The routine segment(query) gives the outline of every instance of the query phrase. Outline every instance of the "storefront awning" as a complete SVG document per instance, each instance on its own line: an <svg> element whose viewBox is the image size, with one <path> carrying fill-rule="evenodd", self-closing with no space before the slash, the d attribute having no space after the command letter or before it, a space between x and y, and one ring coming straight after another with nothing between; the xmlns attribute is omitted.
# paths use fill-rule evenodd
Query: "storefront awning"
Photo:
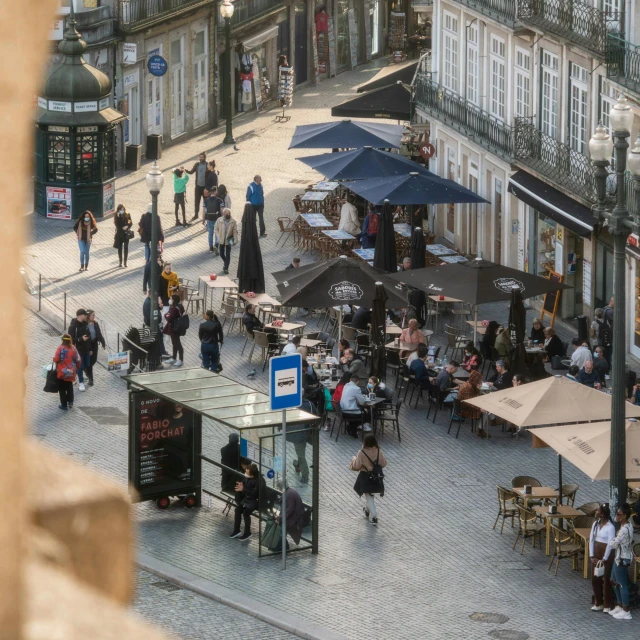
<svg viewBox="0 0 640 640"><path fill-rule="evenodd" d="M249 37L245 39L242 43L244 45L245 51L256 47L271 39L276 37L279 29L277 25L254 35Z"/></svg>
<svg viewBox="0 0 640 640"><path fill-rule="evenodd" d="M539 179L524 171L520 170L510 177L508 191L513 194L519 199L578 235L585 237L590 235L594 227L594 216L591 210Z"/></svg>
<svg viewBox="0 0 640 640"><path fill-rule="evenodd" d="M402 82L397 83L378 89L354 98L332 108L331 115L335 117L374 118L380 118L395 119L401 121L408 121L411 117L411 92Z"/></svg>
<svg viewBox="0 0 640 640"><path fill-rule="evenodd" d="M399 64L390 64L382 69L368 82L358 87L357 93L362 93L385 87L390 85L395 84L399 81L409 85L412 84L419 63L418 59Z"/></svg>

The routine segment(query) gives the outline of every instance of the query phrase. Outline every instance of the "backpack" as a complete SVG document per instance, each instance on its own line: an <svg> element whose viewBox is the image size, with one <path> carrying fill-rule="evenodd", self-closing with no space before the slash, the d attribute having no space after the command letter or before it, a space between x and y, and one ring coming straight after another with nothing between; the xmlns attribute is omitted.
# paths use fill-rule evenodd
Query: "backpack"
<svg viewBox="0 0 640 640"><path fill-rule="evenodd" d="M376 214L368 214L369 219L368 223L367 232L368 237L376 236L378 232L379 224L379 216Z"/></svg>
<svg viewBox="0 0 640 640"><path fill-rule="evenodd" d="M362 451L366 458L370 461L373 466L372 470L367 472L367 476L369 481L372 485L381 485L384 479L384 473L382 468L379 463L379 454L380 450L378 448L378 453L375 462L364 452L364 448Z"/></svg>
<svg viewBox="0 0 640 640"><path fill-rule="evenodd" d="M606 307L604 310L602 323L598 321L598 338L601 342L602 346L609 347L612 343L612 332L613 328L611 318L608 312L612 312L611 307Z"/></svg>
<svg viewBox="0 0 640 640"><path fill-rule="evenodd" d="M173 330L176 334L180 336L184 336L190 325L189 315L185 312L173 321Z"/></svg>

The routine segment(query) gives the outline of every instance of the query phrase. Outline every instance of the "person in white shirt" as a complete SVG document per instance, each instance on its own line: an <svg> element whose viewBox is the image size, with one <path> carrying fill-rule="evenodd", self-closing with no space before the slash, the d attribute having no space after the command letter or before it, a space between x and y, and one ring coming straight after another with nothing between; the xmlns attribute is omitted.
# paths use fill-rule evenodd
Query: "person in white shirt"
<svg viewBox="0 0 640 640"><path fill-rule="evenodd" d="M583 368L585 363L593 360L592 354L588 347L583 345L577 337L572 340L574 351L571 357L571 364L578 366L579 370Z"/></svg>
<svg viewBox="0 0 640 640"><path fill-rule="evenodd" d="M408 368L414 360L419 359L423 359L427 356L428 352L428 347L424 344L419 344L416 350L411 353L407 359L406 364Z"/></svg>
<svg viewBox="0 0 640 640"><path fill-rule="evenodd" d="M352 235L356 236L361 233L361 226L359 221L357 208L347 199L341 208L338 230L344 231Z"/></svg>
<svg viewBox="0 0 640 640"><path fill-rule="evenodd" d="M369 423L369 413L364 405L366 401L363 395L362 390L359 385L359 377L352 375L349 383L346 384L343 390L340 405L343 414L355 415L359 416L363 415L367 421L364 423L363 428L366 431L371 431L371 427ZM350 435L355 435L351 431Z"/></svg>
<svg viewBox="0 0 640 640"><path fill-rule="evenodd" d="M299 335L295 335L290 342L286 344L281 353L281 355L288 355L296 353L298 348L300 344L301 339Z"/></svg>
<svg viewBox="0 0 640 640"><path fill-rule="evenodd" d="M601 611L608 613L613 609L614 597L612 585L610 581L614 555L609 547L609 542L615 538L616 532L611 520L610 507L606 504L600 504L595 513L597 520L593 523L589 543L589 555L592 567L592 586L594 597L594 604L590 610L595 611ZM596 576L594 569L599 561L604 561L604 576Z"/></svg>

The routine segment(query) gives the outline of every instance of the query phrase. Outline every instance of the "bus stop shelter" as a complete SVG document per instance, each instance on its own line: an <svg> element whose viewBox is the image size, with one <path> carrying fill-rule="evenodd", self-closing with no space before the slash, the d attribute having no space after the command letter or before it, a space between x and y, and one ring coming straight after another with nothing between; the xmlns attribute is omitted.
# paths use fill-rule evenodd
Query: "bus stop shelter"
<svg viewBox="0 0 640 640"><path fill-rule="evenodd" d="M282 411L271 411L268 396L234 380L201 368L164 370L126 376L129 392L129 481L135 501L155 500L159 508L169 508L172 497L180 497L187 506L200 507L203 493L225 502L224 513L235 507L236 495L229 487L229 477L243 479L240 459L247 459L257 464L265 482L260 497L260 509L252 514L259 522L259 538L262 542L263 523L277 513L280 492L276 486L282 472ZM294 468L287 470L287 484L300 493L305 509L305 526L300 544L289 551L309 550L318 553L319 449L318 416L298 409L286 410L287 430L287 459ZM238 462L222 464L220 448L229 443L229 434L236 432L239 437ZM260 555L272 555L280 550L266 548L260 543ZM308 479L295 474L295 470L309 467Z"/></svg>

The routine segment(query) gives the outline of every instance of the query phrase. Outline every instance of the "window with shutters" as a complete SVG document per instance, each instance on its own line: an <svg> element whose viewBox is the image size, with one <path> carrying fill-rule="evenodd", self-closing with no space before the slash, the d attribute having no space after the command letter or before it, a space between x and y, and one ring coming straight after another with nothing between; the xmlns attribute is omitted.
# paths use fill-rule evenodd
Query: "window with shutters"
<svg viewBox="0 0 640 640"><path fill-rule="evenodd" d="M459 90L458 83L458 20L452 15L445 12L443 16L444 27L443 32L444 56L443 83L445 87L456 92Z"/></svg>
<svg viewBox="0 0 640 640"><path fill-rule="evenodd" d="M559 64L558 57L544 50L542 52L542 71L541 76L542 80L541 105L541 131L553 138L557 138L558 128L558 116L559 102L558 87L559 81L558 72Z"/></svg>
<svg viewBox="0 0 640 640"><path fill-rule="evenodd" d="M515 92L516 104L515 115L518 117L529 117L530 113L530 84L531 58L529 52L516 48L515 63Z"/></svg>
<svg viewBox="0 0 640 640"><path fill-rule="evenodd" d="M467 100L474 104L479 105L479 66L478 29L476 25L470 25L467 30L467 79L466 96Z"/></svg>
<svg viewBox="0 0 640 640"><path fill-rule="evenodd" d="M505 45L504 41L492 35L491 44L491 54L490 58L491 76L490 113L503 121L505 115Z"/></svg>

